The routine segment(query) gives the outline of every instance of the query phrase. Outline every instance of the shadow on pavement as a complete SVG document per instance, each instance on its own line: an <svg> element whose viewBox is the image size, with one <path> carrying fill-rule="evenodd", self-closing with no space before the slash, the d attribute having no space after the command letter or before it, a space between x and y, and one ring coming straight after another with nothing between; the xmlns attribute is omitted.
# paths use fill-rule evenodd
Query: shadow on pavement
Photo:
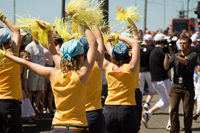
<svg viewBox="0 0 200 133"><path fill-rule="evenodd" d="M35 123L29 123L27 124L28 123L23 123L23 133L33 133L46 132L51 130L51 127L52 119L54 115L53 113L49 113L51 114L46 114L39 117L41 119L38 121L33 122Z"/></svg>

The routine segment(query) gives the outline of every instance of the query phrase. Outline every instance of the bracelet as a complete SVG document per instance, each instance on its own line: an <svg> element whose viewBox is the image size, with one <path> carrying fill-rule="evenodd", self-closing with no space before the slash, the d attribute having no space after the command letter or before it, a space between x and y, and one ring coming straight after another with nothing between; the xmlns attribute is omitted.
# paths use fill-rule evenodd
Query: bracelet
<svg viewBox="0 0 200 133"><path fill-rule="evenodd" d="M4 17L2 21L5 22L6 17Z"/></svg>

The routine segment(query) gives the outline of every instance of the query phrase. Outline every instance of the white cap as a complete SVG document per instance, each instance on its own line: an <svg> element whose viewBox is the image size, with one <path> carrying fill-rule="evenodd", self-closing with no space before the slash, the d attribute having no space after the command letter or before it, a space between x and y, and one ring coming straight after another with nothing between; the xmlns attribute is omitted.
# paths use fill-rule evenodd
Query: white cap
<svg viewBox="0 0 200 133"><path fill-rule="evenodd" d="M143 40L149 40L154 41L154 40L150 34L146 34L143 38Z"/></svg>
<svg viewBox="0 0 200 133"><path fill-rule="evenodd" d="M199 35L195 33L195 34L192 35L192 39L193 38L199 39Z"/></svg>
<svg viewBox="0 0 200 133"><path fill-rule="evenodd" d="M154 38L155 41L159 41L162 40L167 39L164 34L156 34Z"/></svg>
<svg viewBox="0 0 200 133"><path fill-rule="evenodd" d="M175 36L170 40L175 41L177 41L179 39Z"/></svg>
<svg viewBox="0 0 200 133"><path fill-rule="evenodd" d="M20 35L23 36L27 35L28 34L25 30L21 29L20 30Z"/></svg>
<svg viewBox="0 0 200 133"><path fill-rule="evenodd" d="M193 37L190 38L192 42L196 42L197 40L197 38Z"/></svg>

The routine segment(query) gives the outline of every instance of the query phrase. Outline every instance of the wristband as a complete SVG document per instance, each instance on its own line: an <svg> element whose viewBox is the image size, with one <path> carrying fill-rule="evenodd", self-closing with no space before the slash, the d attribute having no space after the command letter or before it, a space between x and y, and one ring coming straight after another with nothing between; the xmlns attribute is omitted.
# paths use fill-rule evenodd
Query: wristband
<svg viewBox="0 0 200 133"><path fill-rule="evenodd" d="M6 17L4 17L2 21L5 22Z"/></svg>

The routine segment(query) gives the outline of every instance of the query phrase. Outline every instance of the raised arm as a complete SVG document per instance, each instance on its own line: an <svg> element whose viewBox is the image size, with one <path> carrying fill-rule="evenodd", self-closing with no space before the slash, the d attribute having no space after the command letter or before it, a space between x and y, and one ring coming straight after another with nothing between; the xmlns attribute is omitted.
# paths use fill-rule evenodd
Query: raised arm
<svg viewBox="0 0 200 133"><path fill-rule="evenodd" d="M123 41L124 42L132 47L132 52L131 50L132 54L132 57L130 62L129 65L131 71L136 74L136 72L139 62L140 57L140 53L139 44L137 40L127 37L119 35L119 40Z"/></svg>
<svg viewBox="0 0 200 133"><path fill-rule="evenodd" d="M48 32L48 42L47 46L49 50L54 61L55 65L59 70L60 68L60 60L61 58L58 53L56 49L53 37L51 32Z"/></svg>
<svg viewBox="0 0 200 133"><path fill-rule="evenodd" d="M98 48L97 53L96 60L98 64L98 65L102 71L102 67L104 56L104 44L103 37L100 31L98 26L94 23L92 23L92 29L94 37L95 37L98 44Z"/></svg>
<svg viewBox="0 0 200 133"><path fill-rule="evenodd" d="M7 18L2 15L0 19L1 21L5 23L5 24L13 33L13 38L12 36L13 43L11 47L12 49L12 53L13 51L14 55L18 56L19 54L19 50L21 42L20 30L16 28L14 28L15 24Z"/></svg>
<svg viewBox="0 0 200 133"><path fill-rule="evenodd" d="M81 68L80 67L80 71L79 75L80 79L82 82L82 83L87 84L87 81L88 79L94 64L95 60L96 60L97 50L98 45L94 36L88 26L85 24L86 25L82 25L83 30L84 28L85 35L89 45L89 49L87 55L87 56Z"/></svg>
<svg viewBox="0 0 200 133"><path fill-rule="evenodd" d="M52 57L57 68L60 69L60 60L61 58L57 52L54 41L53 36L51 31L49 31L48 34L48 42L47 47L49 50ZM37 21L37 22L41 29L45 30L45 28L42 24Z"/></svg>
<svg viewBox="0 0 200 133"><path fill-rule="evenodd" d="M27 61L21 58L11 55L7 53L6 52L5 56L16 63L22 66L26 67L31 70L38 74L39 75L47 79L48 79L52 80L53 76L57 69L55 68L49 67L45 67L41 65L33 63L29 61Z"/></svg>
<svg viewBox="0 0 200 133"><path fill-rule="evenodd" d="M127 20L130 25L130 31L131 31L134 38L134 39L139 40L138 31L138 30L135 24L132 20L133 19L129 18ZM116 6L116 7L119 12L125 12L124 8L119 5Z"/></svg>

